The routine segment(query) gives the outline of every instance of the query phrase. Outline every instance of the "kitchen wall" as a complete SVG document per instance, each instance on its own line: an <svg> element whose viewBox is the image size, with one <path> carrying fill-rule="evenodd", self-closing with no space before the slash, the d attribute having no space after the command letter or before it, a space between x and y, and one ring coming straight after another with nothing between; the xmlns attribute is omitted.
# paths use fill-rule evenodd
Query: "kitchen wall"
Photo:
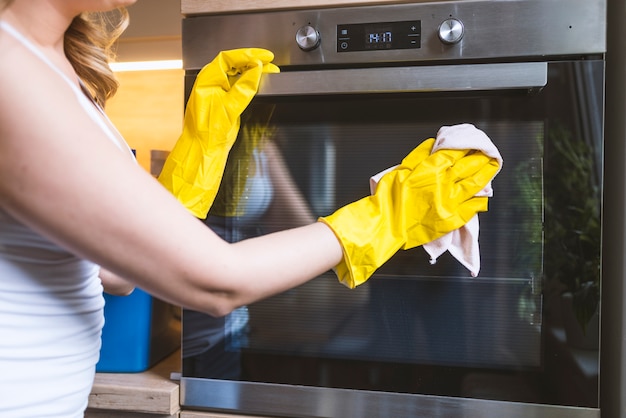
<svg viewBox="0 0 626 418"><path fill-rule="evenodd" d="M171 150L181 132L183 116L183 70L161 70L157 71L137 71L116 73L121 86L118 93L106 106L106 112L131 147L136 150L137 159L141 166L150 172L151 158L151 150Z"/></svg>
<svg viewBox="0 0 626 418"><path fill-rule="evenodd" d="M150 172L151 150L170 150L180 135L182 126L184 101L183 84L184 71L180 69L118 72L117 75L120 85L117 95L107 103L106 112L116 125L131 147L136 150L138 162ZM125 62L167 60L182 60L180 0L140 0L128 8L130 16L130 25L116 46L117 57L116 61Z"/></svg>
<svg viewBox="0 0 626 418"><path fill-rule="evenodd" d="M130 18L130 25L122 36L118 46L118 57L120 61L178 59L182 58L181 29L181 21L180 0L139 0L133 5L128 7Z"/></svg>

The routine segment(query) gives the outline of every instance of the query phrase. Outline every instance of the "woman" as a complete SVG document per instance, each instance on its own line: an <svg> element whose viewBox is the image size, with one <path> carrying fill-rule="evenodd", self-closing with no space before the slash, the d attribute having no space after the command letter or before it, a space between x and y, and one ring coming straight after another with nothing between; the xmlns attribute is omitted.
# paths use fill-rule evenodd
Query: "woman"
<svg viewBox="0 0 626 418"><path fill-rule="evenodd" d="M166 301L220 317L238 307L301 284L338 265L358 270L355 254L371 252L350 241L351 225L387 224L398 216L392 211L372 221L374 215L351 209L307 226L231 244L225 242L193 216L148 173L135 163L129 149L97 105L102 105L116 88L104 55L111 25L105 22L100 25L89 20L90 14L130 5L135 0L0 0L0 417L80 417L86 406L98 356L103 318L102 285L119 284L117 291L126 292L135 284ZM447 190L454 180L444 176L428 189L455 196L445 213L455 216L456 227L467 216L486 209L486 200L471 197L496 174L490 159L454 154L429 166L444 169L461 167L454 176L476 183L460 192ZM412 162L384 177L376 202L391 203L392 189L421 200L423 180L404 186L401 180L420 173L417 167L429 158L423 149L411 157ZM411 228L402 217L393 232L378 228L394 240L374 262L382 263L400 248L411 248L421 240L406 233ZM417 219L434 225L441 217L420 210Z"/></svg>

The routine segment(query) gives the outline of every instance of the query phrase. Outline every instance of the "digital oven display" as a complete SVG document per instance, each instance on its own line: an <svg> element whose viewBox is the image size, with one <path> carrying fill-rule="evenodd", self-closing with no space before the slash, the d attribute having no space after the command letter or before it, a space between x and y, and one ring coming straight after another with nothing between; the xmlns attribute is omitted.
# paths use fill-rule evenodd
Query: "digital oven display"
<svg viewBox="0 0 626 418"><path fill-rule="evenodd" d="M337 52L347 52L377 50L410 49L421 47L421 21L417 20L411 21L387 22L356 24L346 24L337 26Z"/></svg>

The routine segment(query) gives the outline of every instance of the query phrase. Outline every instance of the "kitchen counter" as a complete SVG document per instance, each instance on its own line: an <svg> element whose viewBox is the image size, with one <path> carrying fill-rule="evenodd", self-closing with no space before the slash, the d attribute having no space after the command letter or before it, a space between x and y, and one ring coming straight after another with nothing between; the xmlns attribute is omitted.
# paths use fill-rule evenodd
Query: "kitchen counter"
<svg viewBox="0 0 626 418"><path fill-rule="evenodd" d="M156 418L179 417L180 408L179 383L170 379L171 372L180 372L181 362L180 351L176 351L149 370L139 373L97 373L89 400L88 409L85 414L85 418L106 418L110 417L123 418Z"/></svg>
<svg viewBox="0 0 626 418"><path fill-rule="evenodd" d="M89 400L88 408L85 414L85 418L260 418L258 417L199 411L180 410L179 382L171 379L170 374L180 372L181 362L181 351L177 351L152 368L142 373L97 373Z"/></svg>

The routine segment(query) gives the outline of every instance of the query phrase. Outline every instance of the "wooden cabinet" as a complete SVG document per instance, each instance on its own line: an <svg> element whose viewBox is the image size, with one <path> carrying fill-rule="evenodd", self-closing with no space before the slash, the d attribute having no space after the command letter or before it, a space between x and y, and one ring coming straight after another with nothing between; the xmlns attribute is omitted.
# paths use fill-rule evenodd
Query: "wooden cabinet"
<svg viewBox="0 0 626 418"><path fill-rule="evenodd" d="M428 0L401 1L395 0L266 0L262 1L248 0L230 1L232 0L181 0L181 10L184 15L230 13L261 11L292 9L317 8L353 6L376 5L398 3L416 3L428 1Z"/></svg>
<svg viewBox="0 0 626 418"><path fill-rule="evenodd" d="M180 405L179 382L171 379L171 373L179 373L181 365L181 352L177 351L152 368L142 373L97 373L89 400L88 408L85 414L85 418L262 418L260 417L237 414L229 414L200 411L182 410Z"/></svg>
<svg viewBox="0 0 626 418"><path fill-rule="evenodd" d="M140 373L97 373L89 400L88 409L85 414L85 418L174 418L179 417L180 408L179 383L170 379L170 373L180 371L180 351L178 351L147 371Z"/></svg>

